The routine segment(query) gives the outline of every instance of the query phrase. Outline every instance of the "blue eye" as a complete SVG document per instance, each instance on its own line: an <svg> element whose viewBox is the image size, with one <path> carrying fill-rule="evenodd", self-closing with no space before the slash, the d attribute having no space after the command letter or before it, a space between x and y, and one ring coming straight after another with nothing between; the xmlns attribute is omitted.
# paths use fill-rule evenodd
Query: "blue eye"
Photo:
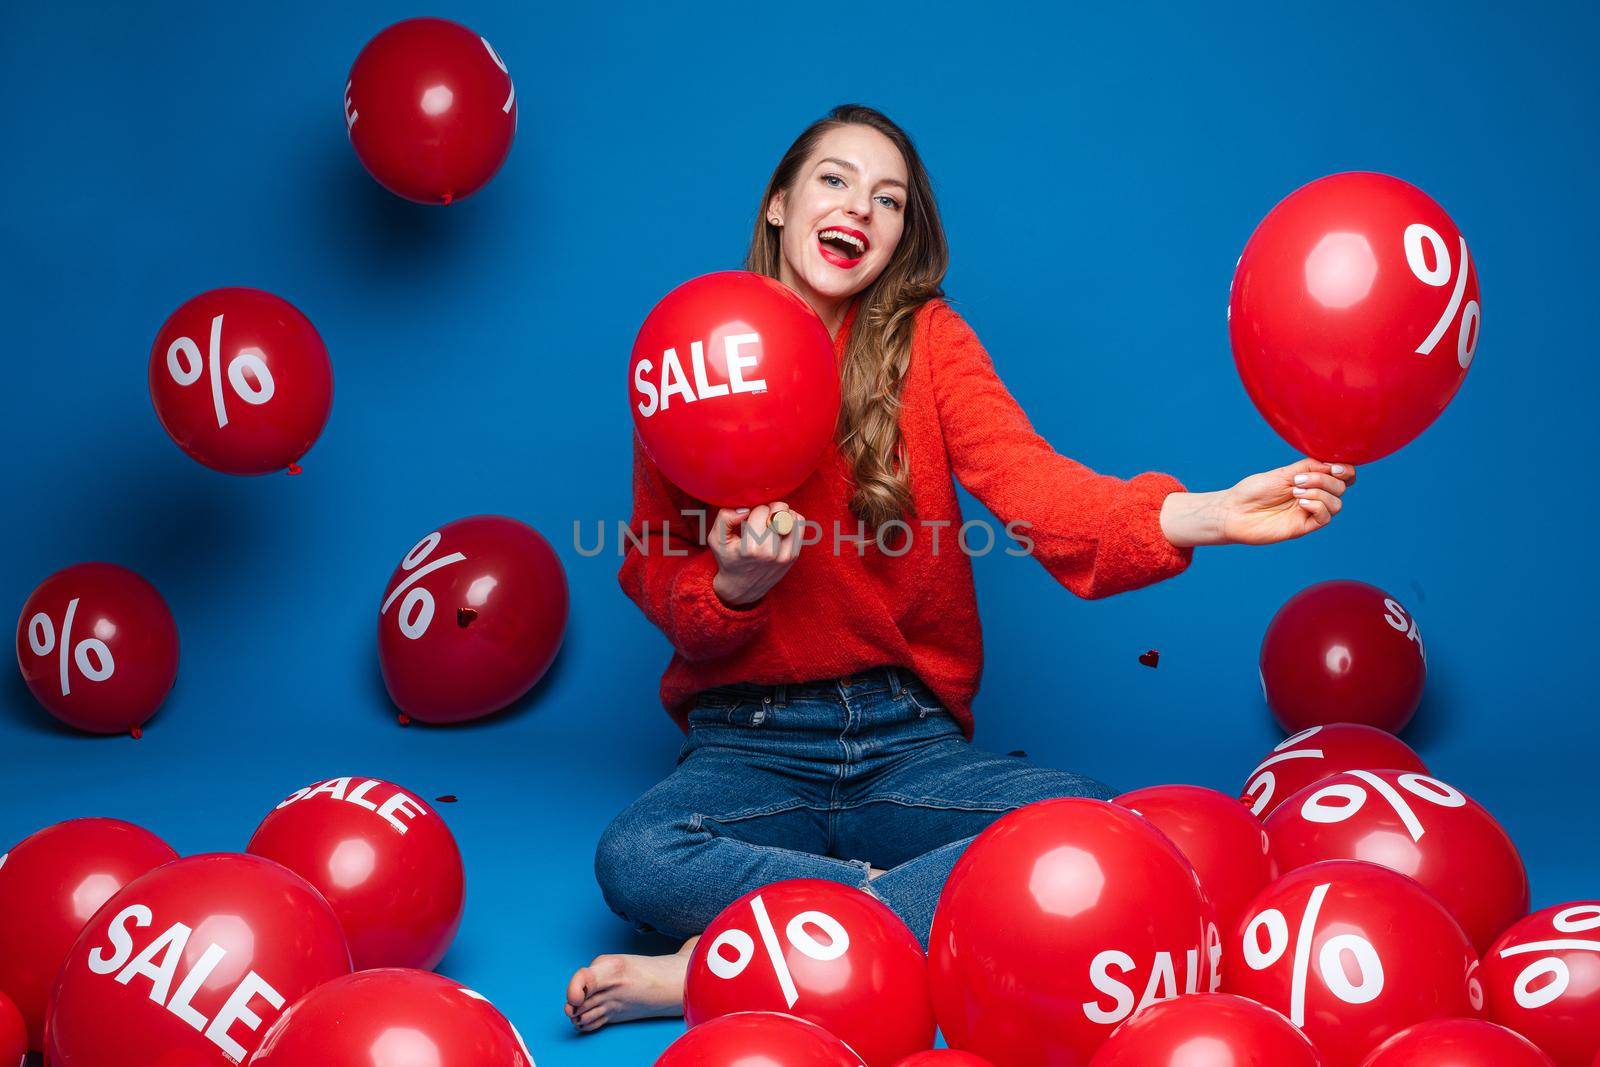
<svg viewBox="0 0 1600 1067"><path fill-rule="evenodd" d="M835 174L828 174L823 176L823 180L826 182L839 182L843 185L843 179L839 176Z"/></svg>
<svg viewBox="0 0 1600 1067"><path fill-rule="evenodd" d="M900 206L899 202L892 197L886 195L879 197L880 201L886 202L886 206L897 210Z"/></svg>

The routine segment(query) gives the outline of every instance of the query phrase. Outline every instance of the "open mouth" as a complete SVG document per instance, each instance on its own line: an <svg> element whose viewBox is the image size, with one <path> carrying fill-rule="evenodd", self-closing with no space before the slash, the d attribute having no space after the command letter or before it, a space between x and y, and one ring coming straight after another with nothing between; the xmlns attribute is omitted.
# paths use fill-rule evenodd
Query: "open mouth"
<svg viewBox="0 0 1600 1067"><path fill-rule="evenodd" d="M857 231L840 228L827 228L818 232L817 238L822 255L826 260L839 266L853 266L863 258L869 246L866 236Z"/></svg>

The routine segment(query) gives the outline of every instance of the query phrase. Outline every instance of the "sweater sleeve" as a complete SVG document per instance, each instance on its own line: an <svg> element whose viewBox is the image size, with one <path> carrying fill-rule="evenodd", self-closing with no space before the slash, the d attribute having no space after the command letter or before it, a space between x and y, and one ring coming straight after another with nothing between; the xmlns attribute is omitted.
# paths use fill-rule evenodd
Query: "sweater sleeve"
<svg viewBox="0 0 1600 1067"><path fill-rule="evenodd" d="M636 603L686 660L697 662L728 655L751 641L762 629L770 614L766 597L749 607L731 607L718 596L712 584L718 569L715 556L704 542L716 512L670 484L634 438L633 516L618 580L625 594Z"/></svg>
<svg viewBox="0 0 1600 1067"><path fill-rule="evenodd" d="M1160 512L1165 496L1185 489L1173 476L1145 472L1128 481L1100 474L1056 452L1033 428L1025 413L1000 380L990 358L969 325L941 300L927 310L928 343L938 415L952 469L961 483L1002 521L1033 541L1033 554L1050 574L1077 596L1094 599L1145 586L1180 573L1190 562L1193 550L1174 547L1161 531Z"/></svg>

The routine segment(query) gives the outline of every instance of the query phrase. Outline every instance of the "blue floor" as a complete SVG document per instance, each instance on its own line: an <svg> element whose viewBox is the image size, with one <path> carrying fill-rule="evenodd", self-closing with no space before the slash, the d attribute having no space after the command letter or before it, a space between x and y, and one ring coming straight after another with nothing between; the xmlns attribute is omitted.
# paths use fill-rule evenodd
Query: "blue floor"
<svg viewBox="0 0 1600 1067"><path fill-rule="evenodd" d="M36 707L14 672L0 686L0 848L50 821L98 813L141 822L187 853L238 848L281 795L321 777L374 774L459 803L443 806L468 862L469 912L442 970L488 995L518 1023L541 1066L649 1063L681 1024L636 1024L577 1039L559 1010L568 974L599 951L666 949L628 934L593 886L591 848L610 817L670 769L680 739L654 695L668 646L618 590L615 524L629 513L630 422L621 398L632 334L655 299L686 277L738 264L768 172L797 130L833 103L860 99L888 111L916 137L937 183L954 258L948 286L1038 427L1060 450L1119 475L1157 467L1206 489L1293 458L1253 410L1232 367L1223 319L1229 276L1249 230L1277 199L1308 179L1345 168L1385 169L1427 189L1460 223L1482 275L1484 336L1463 391L1435 427L1405 451L1366 470L1334 530L1291 546L1203 551L1190 572L1158 589L1094 604L1075 601L1031 561L997 554L975 561L988 659L977 710L979 743L1093 774L1122 788L1178 780L1233 790L1279 736L1261 705L1254 658L1263 627L1282 600L1311 581L1350 576L1385 586L1420 618L1433 672L1412 740L1435 771L1495 811L1525 851L1537 906L1600 892L1594 847L1595 446L1593 122L1593 7L1354 4L1299 17L1270 4L1007 12L996 5L546 7L491 0L437 8L489 37L516 77L521 124L509 163L487 190L449 209L422 209L385 194L357 165L340 118L345 71L364 40L413 9L386 5L17 5L0 12L0 377L1 600L17 609L37 581L63 564L101 558L135 567L165 592L183 633L178 688L140 740L72 736ZM403 552L443 521L486 511L514 515L542 529L567 565L573 609L564 653L536 693L508 713L466 729L399 728L376 669L375 616L383 585ZM195 292L224 284L260 285L297 303L327 340L337 381L332 419L299 478L233 479L198 467L170 444L152 415L144 377L150 342L166 314ZM601 555L576 550L573 523L609 529Z"/></svg>

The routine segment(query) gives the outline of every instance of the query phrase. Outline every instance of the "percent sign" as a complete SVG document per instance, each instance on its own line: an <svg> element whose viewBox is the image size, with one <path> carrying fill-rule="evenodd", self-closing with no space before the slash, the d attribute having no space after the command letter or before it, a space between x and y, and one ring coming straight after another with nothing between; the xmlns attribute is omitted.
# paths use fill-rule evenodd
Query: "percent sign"
<svg viewBox="0 0 1600 1067"><path fill-rule="evenodd" d="M1423 223L1413 223L1406 228L1403 240L1408 265L1418 279L1430 286L1441 287L1449 284L1454 272L1454 286L1445 310L1430 333L1414 351L1420 355L1430 355L1459 311L1460 317L1457 350L1458 364L1463 370L1469 366L1475 352L1481 309L1477 299L1467 301L1464 309L1462 303L1470 268L1470 260L1464 237L1459 236L1459 272L1454 271L1448 246L1437 231ZM1433 266L1429 266L1424 250L1424 241L1432 251Z"/></svg>
<svg viewBox="0 0 1600 1067"><path fill-rule="evenodd" d="M495 64L503 73L507 74L509 82L509 72L506 64L491 44L484 38L480 36L480 40ZM515 101L515 94L514 83L510 83L509 88L509 94L502 107L502 111L508 115ZM349 120L353 125L354 115Z"/></svg>
<svg viewBox="0 0 1600 1067"><path fill-rule="evenodd" d="M844 955L849 947L848 933L836 919L825 913L813 910L799 913L786 924L785 933L788 943L805 956L820 962L832 961ZM750 934L738 928L730 928L718 936L709 947L707 966L719 978L732 979L744 972L754 956L755 944ZM793 1007L799 995L775 929L762 897L758 895L751 900L751 907L762 942L789 1007ZM807 926L815 926L829 938L828 944L819 943ZM722 955L724 946L735 952L732 958Z"/></svg>
<svg viewBox="0 0 1600 1067"><path fill-rule="evenodd" d="M1568 989L1571 979L1570 969L1564 960L1554 955L1531 962L1518 976L1513 987L1515 999L1522 1008L1529 1010L1543 1008L1563 995ZM1553 925L1558 933L1584 933L1600 929L1600 905L1586 904L1565 909L1554 916ZM1600 940L1580 939L1554 939L1513 946L1500 950L1501 959L1525 954L1573 950L1600 952ZM1547 977L1551 980L1536 990L1532 988L1533 983Z"/></svg>
<svg viewBox="0 0 1600 1067"><path fill-rule="evenodd" d="M1291 736L1275 747L1274 753L1255 768L1245 790L1245 796L1253 798L1251 813L1259 817L1264 812L1275 794L1277 778L1270 768L1282 762L1298 759L1323 759L1325 754L1321 748L1294 749L1295 745L1308 740L1322 730L1322 726L1315 726Z"/></svg>
<svg viewBox="0 0 1600 1067"><path fill-rule="evenodd" d="M69 663L73 663L88 681L99 682L111 677L115 669L114 659L108 645L98 637L88 637L73 646L71 632L80 598L72 598L67 605L58 642L53 622L45 612L38 612L29 620L28 633L29 645L36 655L45 656L59 649L60 690L63 696L71 695Z"/></svg>
<svg viewBox="0 0 1600 1067"><path fill-rule="evenodd" d="M1318 973L1328 990L1341 1002L1351 1005L1366 1004L1377 998L1384 989L1384 972L1381 960L1371 942L1357 934L1345 933L1328 938L1317 954ZM1290 1019L1296 1026L1305 1027L1305 1004L1316 924L1331 883L1323 883L1313 889L1302 918L1294 948ZM1262 971L1281 961L1290 946L1288 919L1279 909L1267 909L1253 918L1244 933L1243 956L1251 970ZM1268 937L1264 948L1259 941L1263 931Z"/></svg>
<svg viewBox="0 0 1600 1067"><path fill-rule="evenodd" d="M1307 821L1325 824L1336 824L1352 818L1365 804L1371 794L1361 786L1346 782L1326 786L1310 796L1302 807L1301 814ZM1397 781L1401 789L1415 797L1444 808L1461 808L1467 803L1466 797L1452 787L1430 776L1414 773L1400 775ZM1425 829L1405 796L1398 790L1370 771L1352 770L1347 773L1364 781L1389 804L1406 828L1414 842L1419 842L1425 834Z"/></svg>
<svg viewBox="0 0 1600 1067"><path fill-rule="evenodd" d="M184 387L194 384L208 367L214 409L218 428L226 427L229 422L222 384L221 338L224 315L218 314L212 318L208 356L203 356L196 342L187 336L181 336L170 344L166 358L168 370L175 382ZM227 364L226 375L235 395L248 404L260 406L271 400L275 392L275 382L259 348L247 348L242 350Z"/></svg>
<svg viewBox="0 0 1600 1067"><path fill-rule="evenodd" d="M435 530L415 545L402 560L401 568L410 573L395 588L384 601L380 610L380 616L386 613L395 600L405 594L397 615L400 631L409 639L416 640L426 632L435 614L435 599L426 588L412 588L425 576L437 570L465 560L466 556L460 552L449 553L418 568L432 553L441 541L441 534Z"/></svg>

